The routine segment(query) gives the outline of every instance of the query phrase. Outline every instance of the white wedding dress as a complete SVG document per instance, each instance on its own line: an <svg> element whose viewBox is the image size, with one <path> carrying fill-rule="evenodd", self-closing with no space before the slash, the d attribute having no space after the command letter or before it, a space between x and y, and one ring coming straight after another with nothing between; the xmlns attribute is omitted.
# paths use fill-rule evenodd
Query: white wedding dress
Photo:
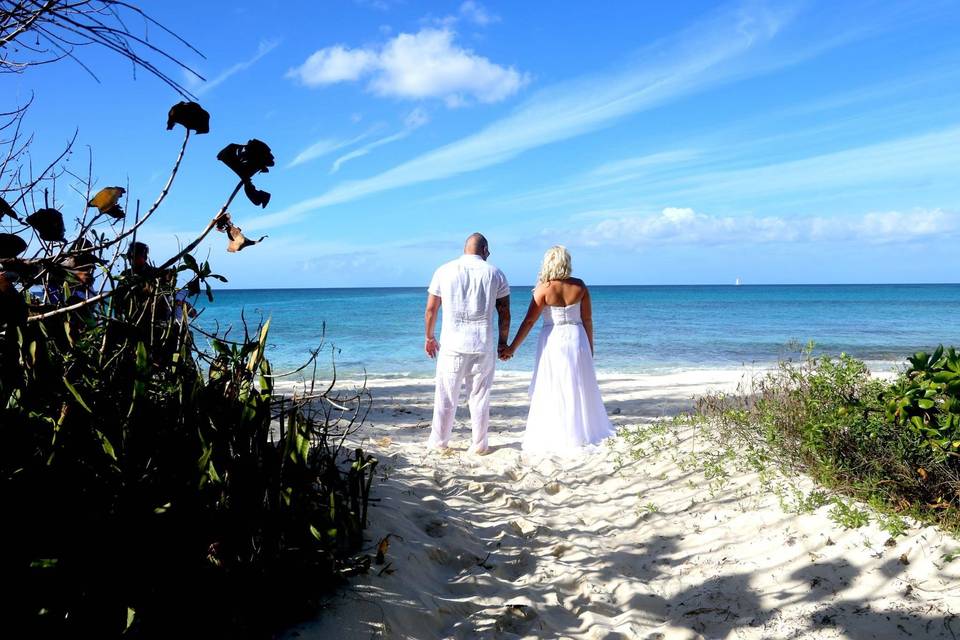
<svg viewBox="0 0 960 640"><path fill-rule="evenodd" d="M542 313L543 320L529 393L530 407L522 445L523 451L531 453L578 453L614 434L614 429L606 413L599 390L589 341L581 320L580 302L565 307L549 306Z"/></svg>

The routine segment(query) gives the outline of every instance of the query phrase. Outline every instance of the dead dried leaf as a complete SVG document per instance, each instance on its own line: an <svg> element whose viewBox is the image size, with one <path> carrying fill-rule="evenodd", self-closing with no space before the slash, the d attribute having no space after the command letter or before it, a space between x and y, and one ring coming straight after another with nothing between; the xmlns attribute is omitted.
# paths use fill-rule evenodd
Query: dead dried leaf
<svg viewBox="0 0 960 640"><path fill-rule="evenodd" d="M378 544L377 548L377 552L375 560L375 564L382 565L385 561L385 555L389 548L389 540L391 534L387 534L384 538L382 538Z"/></svg>
<svg viewBox="0 0 960 640"><path fill-rule="evenodd" d="M249 181L252 176L259 172L267 173L270 167L274 166L275 161L269 146L257 139L251 139L244 145L233 143L229 144L218 153L217 159L224 163L244 181Z"/></svg>
<svg viewBox="0 0 960 640"><path fill-rule="evenodd" d="M37 233L41 239L50 242L66 242L64 237L65 229L62 213L55 209L51 208L44 208L27 217L26 221Z"/></svg>
<svg viewBox="0 0 960 640"><path fill-rule="evenodd" d="M268 192L256 189L252 182L247 179L244 183L244 190L245 194L248 198L255 206L266 207L270 200L271 194Z"/></svg>
<svg viewBox="0 0 960 640"><path fill-rule="evenodd" d="M217 230L226 233L229 239L228 247L227 248L228 252L237 252L249 246L259 243L268 236L265 235L256 240L252 240L247 238L242 234L242 230L231 222L230 214L226 211L217 218L216 226Z"/></svg>
<svg viewBox="0 0 960 640"><path fill-rule="evenodd" d="M125 213L118 203L125 193L124 187L113 187L106 187L102 189L89 201L87 206L96 208L102 213L110 216L116 219L121 219L125 217Z"/></svg>
<svg viewBox="0 0 960 640"><path fill-rule="evenodd" d="M27 249L27 243L17 235L6 233L0 233L0 258L13 258Z"/></svg>
<svg viewBox="0 0 960 640"><path fill-rule="evenodd" d="M197 102L180 102L171 107L168 113L167 130L171 130L175 124L180 124L189 130L193 130L198 134L205 134L209 132L209 125L210 115Z"/></svg>

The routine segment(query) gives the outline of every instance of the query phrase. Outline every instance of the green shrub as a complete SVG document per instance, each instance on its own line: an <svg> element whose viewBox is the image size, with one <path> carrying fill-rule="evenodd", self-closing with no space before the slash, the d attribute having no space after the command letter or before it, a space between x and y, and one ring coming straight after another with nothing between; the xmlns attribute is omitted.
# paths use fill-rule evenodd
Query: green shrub
<svg viewBox="0 0 960 640"><path fill-rule="evenodd" d="M921 438L923 443L939 462L953 456L960 447L960 357L953 347L946 349L941 345L932 354L921 351L908 359L910 366L885 395L887 418L897 424L912 427Z"/></svg>
<svg viewBox="0 0 960 640"><path fill-rule="evenodd" d="M864 363L847 355L813 357L809 348L799 361L781 361L775 370L753 381L750 392L732 395L714 394L698 399L694 419L706 422L721 435L717 446L735 449L761 460L771 461L789 472L804 472L829 488L895 514L909 515L960 532L960 467L954 444L957 438L958 358L953 349L938 348L932 355L920 353L909 359L910 368L890 383L871 376ZM847 524L863 523L861 515L835 501L834 516Z"/></svg>

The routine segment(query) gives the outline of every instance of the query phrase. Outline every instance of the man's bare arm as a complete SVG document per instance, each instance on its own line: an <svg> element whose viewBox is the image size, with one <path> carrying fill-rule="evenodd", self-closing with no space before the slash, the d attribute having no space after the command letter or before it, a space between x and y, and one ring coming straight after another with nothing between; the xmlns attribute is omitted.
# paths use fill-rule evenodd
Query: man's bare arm
<svg viewBox="0 0 960 640"><path fill-rule="evenodd" d="M425 312L425 351L430 358L436 357L439 347L435 337L435 328L439 310L441 306L441 297L432 294L428 294Z"/></svg>
<svg viewBox="0 0 960 640"><path fill-rule="evenodd" d="M510 299L508 295L501 298L497 299L495 304L498 316L498 326L499 332L498 349L498 353L506 347L509 339L510 321Z"/></svg>

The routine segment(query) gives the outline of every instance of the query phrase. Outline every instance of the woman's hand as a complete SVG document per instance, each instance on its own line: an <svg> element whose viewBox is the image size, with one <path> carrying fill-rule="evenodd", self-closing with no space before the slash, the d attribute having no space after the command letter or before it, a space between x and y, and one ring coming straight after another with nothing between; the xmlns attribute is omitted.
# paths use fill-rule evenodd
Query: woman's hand
<svg viewBox="0 0 960 640"><path fill-rule="evenodd" d="M512 346L505 346L500 350L499 357L500 361L506 361L512 358L515 352L515 348Z"/></svg>

